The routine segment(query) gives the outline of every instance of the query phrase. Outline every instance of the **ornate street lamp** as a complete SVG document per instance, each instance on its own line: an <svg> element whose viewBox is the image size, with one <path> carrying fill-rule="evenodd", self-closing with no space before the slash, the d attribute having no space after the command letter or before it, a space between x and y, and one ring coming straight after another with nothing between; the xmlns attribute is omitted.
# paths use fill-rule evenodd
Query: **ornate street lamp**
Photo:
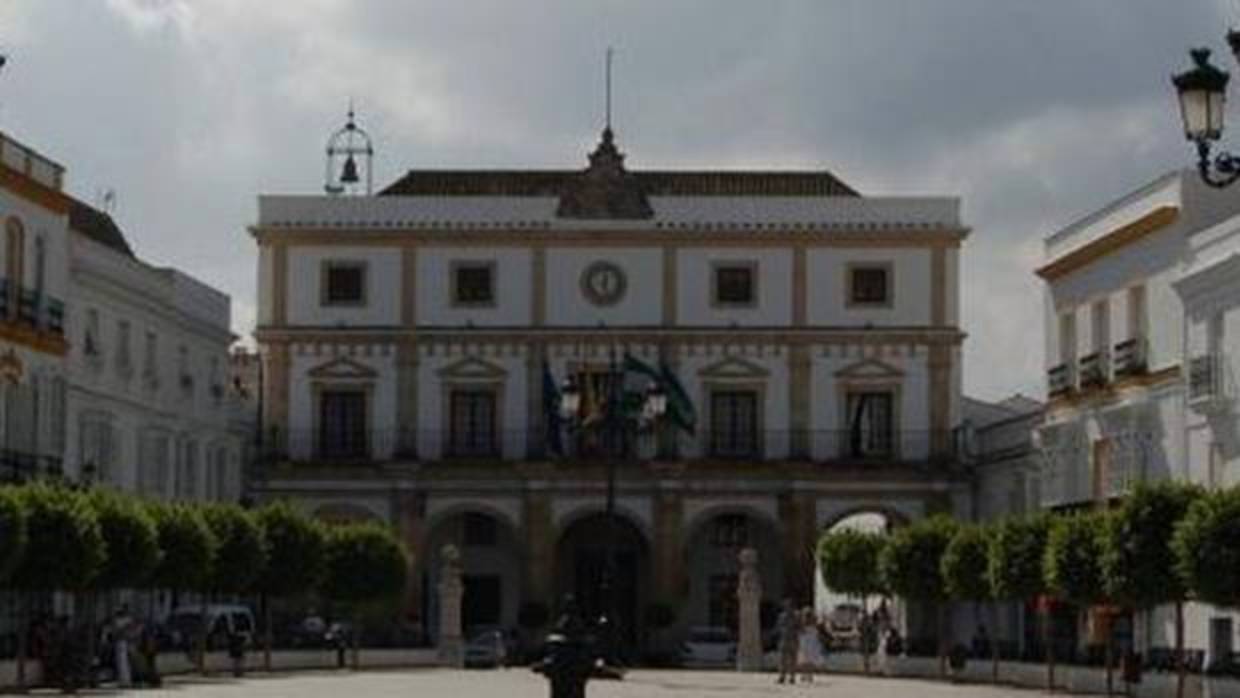
<svg viewBox="0 0 1240 698"><path fill-rule="evenodd" d="M623 373L618 370L613 346L609 371L607 409L601 422L587 424L581 420L581 390L571 373L562 383L560 391L560 415L566 424L575 429L602 431L604 436L601 442L619 448L614 452L605 453L607 466L606 507L607 536L605 542L605 559L600 592L602 603L601 615L597 620L602 635L603 657L608 673L618 676L614 670L617 666L614 587L616 568L616 546L617 518L615 508L616 472L619 461L630 458L632 437L637 431L652 429L667 412L667 395L657 381L651 381L644 390L641 408L635 415L623 414L620 390Z"/></svg>
<svg viewBox="0 0 1240 698"><path fill-rule="evenodd" d="M1226 187L1240 178L1240 159L1226 152L1220 152L1211 160L1211 143L1220 139L1224 127L1225 97L1229 74L1209 63L1210 49L1199 48L1189 51L1195 66L1171 78L1178 96L1183 126L1186 138L1196 144L1198 155L1198 169L1203 181L1216 188ZM1228 32L1228 42L1240 59L1240 32Z"/></svg>

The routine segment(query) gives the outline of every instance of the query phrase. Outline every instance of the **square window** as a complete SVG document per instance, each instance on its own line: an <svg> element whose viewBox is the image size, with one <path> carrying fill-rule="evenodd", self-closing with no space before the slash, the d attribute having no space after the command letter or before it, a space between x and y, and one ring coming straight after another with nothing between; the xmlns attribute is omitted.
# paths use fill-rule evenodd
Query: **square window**
<svg viewBox="0 0 1240 698"><path fill-rule="evenodd" d="M729 265L715 267L714 301L718 304L737 305L748 305L755 302L755 280L754 276L755 268L751 265Z"/></svg>
<svg viewBox="0 0 1240 698"><path fill-rule="evenodd" d="M491 263L468 263L456 265L453 270L453 298L455 303L465 305L489 305L494 303L494 269Z"/></svg>
<svg viewBox="0 0 1240 698"><path fill-rule="evenodd" d="M330 262L325 265L324 276L323 305L337 305L360 304L365 302L365 268L363 264L355 263L346 263Z"/></svg>
<svg viewBox="0 0 1240 698"><path fill-rule="evenodd" d="M890 303L890 272L888 266L859 266L850 268L849 297L851 304L877 305L886 305Z"/></svg>

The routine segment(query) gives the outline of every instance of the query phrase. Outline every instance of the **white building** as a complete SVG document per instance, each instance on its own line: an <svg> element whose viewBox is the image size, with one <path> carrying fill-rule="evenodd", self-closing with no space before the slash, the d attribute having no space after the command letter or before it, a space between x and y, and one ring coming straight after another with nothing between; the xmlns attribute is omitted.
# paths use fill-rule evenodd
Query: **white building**
<svg viewBox="0 0 1240 698"><path fill-rule="evenodd" d="M737 548L757 546L768 602L787 594L807 602L813 592L813 545L820 531L851 514L870 510L902 521L967 504L968 489L952 457L961 404L958 253L965 234L957 199L862 197L827 172L627 171L608 130L585 171L412 171L376 196L261 196L253 235L259 247L259 346L264 358L264 429L277 462L264 476L266 496L294 496L322 517L371 517L399 527L416 556L409 612L432 625L438 550L447 541L464 547L467 622L516 626L519 608L575 591L589 611L598 611L606 469L590 452L597 444L554 428L554 386L572 375L593 405L609 385L611 358L627 354L676 376L697 411L695 432L670 428L638 438L638 461L619 470L617 508L622 520L617 585L622 628L640 638L645 608L655 603L673 607L682 626L733 623Z"/></svg>
<svg viewBox="0 0 1240 698"><path fill-rule="evenodd" d="M1046 241L1046 262L1036 273L1046 281L1046 347L1049 401L1038 437L1044 458L1042 504L1055 510L1100 505L1123 495L1138 480L1172 478L1212 485L1230 482L1225 454L1227 410L1220 411L1226 364L1210 358L1220 356L1226 293L1218 251L1210 246L1226 233L1240 206L1234 192L1219 192L1204 185L1194 171L1173 172L1051 235ZM1174 647L1173 612L1168 608L1119 624L1120 640L1146 650ZM1208 633L1210 619L1225 617L1211 609L1190 603L1187 613L1186 647L1215 654L1233 643L1231 626L1214 638Z"/></svg>
<svg viewBox="0 0 1240 698"><path fill-rule="evenodd" d="M67 260L68 237L67 224L71 200L62 191L63 167L0 132L0 225L4 236L0 251L0 478L10 480L61 472L64 438L65 383L64 357L68 347L64 333L65 301L68 295Z"/></svg>
<svg viewBox="0 0 1240 698"><path fill-rule="evenodd" d="M174 269L153 267L137 258L109 214L73 200L69 220L70 305L67 328L71 348L68 354L69 393L65 468L68 475L159 498L238 500L241 496L242 459L253 436L244 419L236 423L243 409L232 386L230 359L230 304L228 296Z"/></svg>

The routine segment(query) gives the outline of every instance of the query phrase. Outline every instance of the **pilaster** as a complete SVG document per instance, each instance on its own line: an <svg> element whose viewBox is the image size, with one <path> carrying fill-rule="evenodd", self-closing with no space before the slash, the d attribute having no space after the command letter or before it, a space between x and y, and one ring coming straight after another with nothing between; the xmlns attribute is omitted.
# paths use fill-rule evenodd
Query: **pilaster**
<svg viewBox="0 0 1240 698"><path fill-rule="evenodd" d="M799 605L812 602L814 592L816 539L815 500L812 494L797 492L787 492L779 496L778 508L783 544L782 556L784 564L785 596L793 599Z"/></svg>
<svg viewBox="0 0 1240 698"><path fill-rule="evenodd" d="M401 457L416 458L418 445L418 378L419 362L416 344L411 338L398 344L397 349L397 385L396 416L397 432L396 455Z"/></svg>
<svg viewBox="0 0 1240 698"><path fill-rule="evenodd" d="M678 285L678 249L671 245L664 245L662 259L662 323L664 327L674 327L678 321L677 305Z"/></svg>
<svg viewBox="0 0 1240 698"><path fill-rule="evenodd" d="M272 245L272 271L273 275L272 286L272 324L277 327L284 327L287 323L287 295L288 291L287 270L287 245L281 242L277 242Z"/></svg>
<svg viewBox="0 0 1240 698"><path fill-rule="evenodd" d="M807 280L807 253L805 245L796 245L793 249L792 284L792 324L796 327L804 327L807 323L807 303L808 299Z"/></svg>
<svg viewBox="0 0 1240 698"><path fill-rule="evenodd" d="M949 446L950 429L952 349L950 345L936 343L929 346L928 362L929 378L929 424L931 431L931 449L933 454L937 455L946 453Z"/></svg>
<svg viewBox="0 0 1240 698"><path fill-rule="evenodd" d="M287 444L287 435L289 427L288 417L290 386L290 349L287 342L276 341L267 343L264 349L266 364L263 402L264 414L263 423L267 431L263 439L275 438L269 446L277 451L283 451Z"/></svg>
<svg viewBox="0 0 1240 698"><path fill-rule="evenodd" d="M685 567L683 498L679 492L661 491L654 495L653 525L654 581L655 601L668 603L674 607L686 594L688 587Z"/></svg>
<svg viewBox="0 0 1240 698"><path fill-rule="evenodd" d="M789 348L789 405L790 453L793 458L805 458L809 457L810 429L811 362L809 347L796 343Z"/></svg>
<svg viewBox="0 0 1240 698"><path fill-rule="evenodd" d="M525 496L523 518L524 523L526 558L524 587L525 591L524 601L534 601L546 604L550 608L555 608L554 589L556 560L555 555L556 536L550 496L546 491L528 491Z"/></svg>
<svg viewBox="0 0 1240 698"><path fill-rule="evenodd" d="M940 327L947 323L947 265L946 261L947 249L941 246L933 246L931 250L931 291L930 295L931 313L931 326Z"/></svg>

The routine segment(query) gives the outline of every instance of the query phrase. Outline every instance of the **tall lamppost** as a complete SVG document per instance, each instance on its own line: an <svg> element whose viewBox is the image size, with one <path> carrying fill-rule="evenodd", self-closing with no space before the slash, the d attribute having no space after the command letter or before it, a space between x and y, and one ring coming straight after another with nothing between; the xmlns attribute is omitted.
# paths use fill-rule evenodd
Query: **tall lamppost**
<svg viewBox="0 0 1240 698"><path fill-rule="evenodd" d="M1222 150L1211 158L1212 144L1220 139L1224 126L1226 88L1229 80L1229 74L1210 63L1210 49L1199 48L1189 51L1194 67L1171 78L1177 92L1184 131L1187 139L1196 145L1198 156L1198 170L1203 181L1212 187L1223 188L1240 179L1240 158ZM1240 31L1228 31L1227 40L1234 54L1240 59Z"/></svg>
<svg viewBox="0 0 1240 698"><path fill-rule="evenodd" d="M667 397L659 383L651 380L644 391L640 408L636 413L625 413L621 386L625 372L617 368L615 346L611 348L607 382L607 398L603 419L593 423L582 420L581 414L582 390L570 373L561 386L560 407L561 416L571 430L601 435L599 455L605 460L607 471L605 512L607 529L604 546L604 567L600 586L601 614L598 620L604 663L614 668L618 666L615 597L616 555L618 522L615 509L617 465L632 458L632 441L639 432L651 430L667 411Z"/></svg>

